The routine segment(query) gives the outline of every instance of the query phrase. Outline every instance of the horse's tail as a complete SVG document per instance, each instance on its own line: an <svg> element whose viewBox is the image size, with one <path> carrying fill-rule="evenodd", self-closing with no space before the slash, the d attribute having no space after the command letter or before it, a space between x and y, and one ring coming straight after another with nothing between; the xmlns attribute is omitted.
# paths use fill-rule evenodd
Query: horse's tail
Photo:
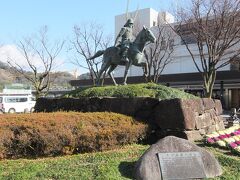
<svg viewBox="0 0 240 180"><path fill-rule="evenodd" d="M100 56L104 54L105 50L100 50L96 52L95 55L87 59L88 60L90 60L95 59L95 58Z"/></svg>

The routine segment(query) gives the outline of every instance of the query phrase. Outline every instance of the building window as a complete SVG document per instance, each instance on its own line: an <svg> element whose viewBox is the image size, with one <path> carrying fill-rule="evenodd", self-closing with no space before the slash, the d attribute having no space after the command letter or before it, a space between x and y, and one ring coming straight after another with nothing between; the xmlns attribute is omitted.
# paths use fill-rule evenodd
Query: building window
<svg viewBox="0 0 240 180"><path fill-rule="evenodd" d="M160 47L160 50L166 50L167 46L167 43L165 39L162 39Z"/></svg>
<svg viewBox="0 0 240 180"><path fill-rule="evenodd" d="M169 42L169 48L172 52L174 44L174 39L170 39Z"/></svg>
<svg viewBox="0 0 240 180"><path fill-rule="evenodd" d="M157 26L157 25L156 21L153 21L153 26Z"/></svg>
<svg viewBox="0 0 240 180"><path fill-rule="evenodd" d="M197 43L197 41L195 37L193 36L187 35L182 37L182 42L181 43L183 46L184 42L188 44L193 44Z"/></svg>
<svg viewBox="0 0 240 180"><path fill-rule="evenodd" d="M233 61L230 65L230 70L233 71L240 71L240 59L236 59L236 61Z"/></svg>

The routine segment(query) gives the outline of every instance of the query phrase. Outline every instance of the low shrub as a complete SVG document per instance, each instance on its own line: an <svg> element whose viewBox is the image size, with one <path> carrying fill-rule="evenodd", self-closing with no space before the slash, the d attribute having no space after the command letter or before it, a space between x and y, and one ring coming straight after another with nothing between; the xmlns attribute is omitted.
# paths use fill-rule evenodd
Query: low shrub
<svg viewBox="0 0 240 180"><path fill-rule="evenodd" d="M57 113L44 113L22 114L7 114L0 116L0 159L7 158L32 157L45 156L50 156L88 152L101 151L115 148L127 144L135 143L146 137L148 130L148 125L136 121L131 117L114 113L109 113L105 112L101 113L55 112Z"/></svg>
<svg viewBox="0 0 240 180"><path fill-rule="evenodd" d="M124 86L110 86L98 87L82 88L72 91L71 92L64 95L64 97L77 97L75 98L84 97L102 97L106 96L115 97L152 97L162 99L168 99L181 98L185 99L196 98L196 96L186 93L183 91L158 84L150 83L143 83L141 84L132 84Z"/></svg>

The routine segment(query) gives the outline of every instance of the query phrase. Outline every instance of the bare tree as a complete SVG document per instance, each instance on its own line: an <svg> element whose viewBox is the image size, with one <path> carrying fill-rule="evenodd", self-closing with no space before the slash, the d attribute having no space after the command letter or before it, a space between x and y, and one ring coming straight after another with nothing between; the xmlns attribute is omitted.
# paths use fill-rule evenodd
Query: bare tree
<svg viewBox="0 0 240 180"><path fill-rule="evenodd" d="M159 78L161 74L165 68L172 60L171 56L173 52L174 39L174 35L175 33L166 25L160 23L160 21L159 21L157 26L154 27L154 31L156 35L156 41L153 45L149 45L147 49L144 52L144 54L148 64L148 69L149 75L148 73L147 81L149 81L157 83Z"/></svg>
<svg viewBox="0 0 240 180"><path fill-rule="evenodd" d="M189 8L185 9L181 9L178 14L180 18L179 24L174 27L175 31L181 38L182 42L186 47L191 56L194 63L197 69L201 74L204 81L205 96L211 99L214 84L215 82L217 70L218 70L226 66L235 61L239 61L240 48L239 44L240 40L240 0L192 0ZM199 55L196 55L196 46L198 51ZM191 43L195 43L195 46L191 45Z"/></svg>
<svg viewBox="0 0 240 180"><path fill-rule="evenodd" d="M58 41L51 44L47 37L47 27L45 26L40 30L38 35L33 37L24 38L19 41L18 48L22 55L26 63L26 66L19 63L10 57L9 58L8 63L14 70L18 74L22 76L28 80L32 84L36 91L36 98L44 96L48 93L50 86L50 81L51 83L50 76L51 72L55 64L56 59L58 55L62 49L65 41Z"/></svg>
<svg viewBox="0 0 240 180"><path fill-rule="evenodd" d="M98 76L98 74L101 62L102 62L102 57L91 60L88 59L93 56L98 50L105 49L109 46L111 41L111 37L109 36L105 36L103 32L103 27L94 23L91 24L79 26L74 26L74 37L71 43L73 47L73 48L77 54L71 61L73 64L85 69L89 70L90 76L92 80L93 85L96 85L96 79Z"/></svg>

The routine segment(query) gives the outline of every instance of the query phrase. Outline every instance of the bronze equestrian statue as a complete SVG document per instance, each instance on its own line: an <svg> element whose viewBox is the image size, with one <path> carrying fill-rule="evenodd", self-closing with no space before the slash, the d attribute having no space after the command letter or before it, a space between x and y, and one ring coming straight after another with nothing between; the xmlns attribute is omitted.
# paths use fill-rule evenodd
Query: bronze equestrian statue
<svg viewBox="0 0 240 180"><path fill-rule="evenodd" d="M124 80L123 84L126 85L128 71L130 66L133 65L141 67L143 67L144 71L144 75L147 76L148 74L148 65L145 59L144 58L143 52L144 48L148 41L149 42L153 43L157 40L156 39L154 35L150 29L143 27L143 29L139 32L137 36L133 42L129 44L129 48L127 50L127 55L128 61L126 60L127 61L121 60L125 57L122 57L122 52L123 52L121 48L113 46L108 48L105 50L99 51L93 56L89 58L89 60L93 59L102 55L103 55L103 60L102 65L97 78L97 84L100 85L100 80L102 73L108 70L109 77L110 76L111 77L115 85L118 85L115 80L112 74L112 71L119 65L124 65L125 67Z"/></svg>
<svg viewBox="0 0 240 180"><path fill-rule="evenodd" d="M122 27L117 37L116 38L115 45L113 46L121 48L120 49L120 53L119 53L121 57L121 61L126 62L128 62L127 56L128 50L130 47L131 42L133 38L133 20L131 17L130 20L129 18L123 28Z"/></svg>

